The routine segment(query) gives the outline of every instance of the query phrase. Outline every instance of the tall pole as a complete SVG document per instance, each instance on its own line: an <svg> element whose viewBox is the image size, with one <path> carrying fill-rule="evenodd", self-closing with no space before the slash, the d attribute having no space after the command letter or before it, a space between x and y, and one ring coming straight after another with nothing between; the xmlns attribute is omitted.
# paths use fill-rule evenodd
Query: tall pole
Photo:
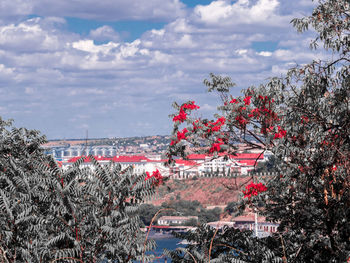
<svg viewBox="0 0 350 263"><path fill-rule="evenodd" d="M258 237L258 214L255 210L255 236Z"/></svg>

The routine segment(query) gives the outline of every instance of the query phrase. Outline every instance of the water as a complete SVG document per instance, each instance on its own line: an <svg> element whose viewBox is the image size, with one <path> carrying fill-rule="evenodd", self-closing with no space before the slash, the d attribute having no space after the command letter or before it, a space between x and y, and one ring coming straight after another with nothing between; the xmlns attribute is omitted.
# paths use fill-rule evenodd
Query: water
<svg viewBox="0 0 350 263"><path fill-rule="evenodd" d="M153 252L155 256L160 257L153 262L161 262L161 263L165 262L164 256L162 256L163 254L163 249L165 248L169 250L174 250L178 247L184 247L186 246L178 243L182 241L181 240L176 238L170 237L166 238L159 238L155 239L157 246L155 250ZM167 257L167 262L171 262L172 261L168 258Z"/></svg>

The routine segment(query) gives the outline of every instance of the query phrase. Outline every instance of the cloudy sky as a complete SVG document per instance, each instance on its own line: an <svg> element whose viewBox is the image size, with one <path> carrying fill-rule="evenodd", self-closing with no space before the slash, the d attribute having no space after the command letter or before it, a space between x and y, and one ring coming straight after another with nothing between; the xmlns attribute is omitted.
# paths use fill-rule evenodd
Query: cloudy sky
<svg viewBox="0 0 350 263"><path fill-rule="evenodd" d="M15 125L39 130L50 139L75 138L84 138L87 130L90 138L139 136L161 134L170 134L172 121L167 117L173 111L171 105L175 101L181 103L188 100L195 100L202 108L197 114L202 117L212 112L218 102L217 97L207 93L202 83L210 72L230 76L237 85L231 92L237 96L241 89L264 82L270 76L280 76L292 65L308 62L317 56L317 52L308 49L313 33L297 34L290 24L291 18L309 15L313 5L311 0L239 0L233 1L187 0L63 0L1 0L0 5L0 116L4 119L14 118Z"/></svg>

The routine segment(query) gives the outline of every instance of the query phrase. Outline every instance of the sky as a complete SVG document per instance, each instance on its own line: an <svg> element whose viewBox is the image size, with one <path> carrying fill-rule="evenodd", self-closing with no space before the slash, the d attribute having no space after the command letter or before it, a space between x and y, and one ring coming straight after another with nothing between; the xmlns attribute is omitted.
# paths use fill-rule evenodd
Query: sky
<svg viewBox="0 0 350 263"><path fill-rule="evenodd" d="M299 35L290 23L291 19L311 14L314 3L310 0L238 0L234 1L188 0L59 0L1 0L0 5L0 115L2 119L14 119L15 126L39 130L50 139L85 138L87 130L90 138L122 137L171 134L172 122L168 115L174 112L171 105L175 101L180 104L192 99L202 108L196 113L198 117L211 115L220 101L215 95L207 93L203 81L211 73L231 77L236 86L231 92L236 97L244 88L266 82L269 77L281 76L292 66L309 62L314 58L322 56L321 51L311 51L308 45L314 36L312 32Z"/></svg>

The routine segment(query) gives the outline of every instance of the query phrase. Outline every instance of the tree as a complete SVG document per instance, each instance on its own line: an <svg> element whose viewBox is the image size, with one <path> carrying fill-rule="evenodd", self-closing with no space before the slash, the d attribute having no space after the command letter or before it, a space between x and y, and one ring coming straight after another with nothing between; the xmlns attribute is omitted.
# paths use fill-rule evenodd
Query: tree
<svg viewBox="0 0 350 263"><path fill-rule="evenodd" d="M229 95L229 88L234 85L229 78L225 78L211 74L211 80L204 81L209 90L219 92L224 104L218 107L221 113L215 116L216 120L200 119L191 119L191 112L199 107L192 101L174 106L179 112L173 116L174 126L172 144L168 151L169 163L173 162L173 156L186 157L188 150L186 144L202 148L202 152L212 154L214 158L220 154L224 154L229 157L236 151L235 142L244 142L252 149L261 149L262 153L267 150L273 152L277 165L278 175L271 178L252 178L253 182L244 192L246 198L236 207L242 211L248 205L271 220L280 223L277 233L265 240L248 239L246 248L242 245L238 246L241 237L248 235L244 232L236 233L229 239L225 232L215 236L214 245L221 241L227 247L222 251L227 259L229 251L238 250L242 252L229 254L230 260L239 259L255 262L345 262L350 256L350 226L348 222L350 215L349 174L350 168L350 98L349 55L350 3L345 0L321 0L310 16L299 19L293 19L292 24L300 33L311 27L319 34L311 44L311 48L316 49L321 45L330 55L328 60L316 60L306 65L297 66L289 70L284 78L272 78L266 84L244 90L242 97L234 98ZM209 251L205 252L199 247L190 246L191 254L196 256L206 252L207 258L211 256ZM188 254L179 254L173 253L174 262L190 259ZM197 240L200 235L209 231L201 229L197 235L192 234L188 236L191 241ZM261 190L257 180L266 180L267 191ZM181 123L186 123L190 126L180 130ZM253 138L264 146L252 142L249 138ZM255 254L257 247L263 252L259 255ZM215 252L216 257L224 258L222 254ZM264 207L258 207L262 202ZM199 262L204 262L198 257Z"/></svg>
<svg viewBox="0 0 350 263"><path fill-rule="evenodd" d="M140 221L138 211L140 203L153 194L158 181L153 177L140 176L133 173L131 167L122 171L120 165L111 163L107 166L101 166L92 156L78 160L69 170L64 170L49 156L44 155L40 145L45 142L45 137L39 135L40 132L14 128L10 121L6 122L0 119L0 225L0 258L2 262L100 262L104 260L108 262L131 262L136 259L141 260L151 261L153 256L143 256L144 252L151 249L155 246L154 241L145 241L145 236L140 230ZM93 165L93 169L85 169L82 165L86 158L89 158Z"/></svg>

